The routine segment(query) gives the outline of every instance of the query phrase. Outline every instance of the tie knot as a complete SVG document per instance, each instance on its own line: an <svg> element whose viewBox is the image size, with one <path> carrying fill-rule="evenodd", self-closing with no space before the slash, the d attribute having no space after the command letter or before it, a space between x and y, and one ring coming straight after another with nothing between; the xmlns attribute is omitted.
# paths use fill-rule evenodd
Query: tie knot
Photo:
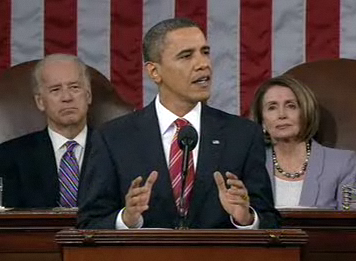
<svg viewBox="0 0 356 261"><path fill-rule="evenodd" d="M185 120L187 119L181 118L179 118L175 120L174 123L176 125L177 129L180 129L185 126L190 125L189 121Z"/></svg>
<svg viewBox="0 0 356 261"><path fill-rule="evenodd" d="M74 149L78 143L76 141L72 140L68 141L65 143L65 145L66 147L68 152L73 152Z"/></svg>

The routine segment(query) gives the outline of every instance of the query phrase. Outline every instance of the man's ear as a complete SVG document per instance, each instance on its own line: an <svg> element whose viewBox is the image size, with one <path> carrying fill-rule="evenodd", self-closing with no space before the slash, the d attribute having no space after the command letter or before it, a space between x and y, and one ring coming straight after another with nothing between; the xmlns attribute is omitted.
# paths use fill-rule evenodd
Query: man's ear
<svg viewBox="0 0 356 261"><path fill-rule="evenodd" d="M158 63L150 62L146 62L145 65L145 67L150 78L157 84L159 84L161 81L161 77L159 71L159 65Z"/></svg>
<svg viewBox="0 0 356 261"><path fill-rule="evenodd" d="M34 97L37 107L40 111L44 111L45 109L42 98L40 94L35 94Z"/></svg>
<svg viewBox="0 0 356 261"><path fill-rule="evenodd" d="M90 105L92 102L92 94L91 87L89 86L86 91L86 96L88 105Z"/></svg>

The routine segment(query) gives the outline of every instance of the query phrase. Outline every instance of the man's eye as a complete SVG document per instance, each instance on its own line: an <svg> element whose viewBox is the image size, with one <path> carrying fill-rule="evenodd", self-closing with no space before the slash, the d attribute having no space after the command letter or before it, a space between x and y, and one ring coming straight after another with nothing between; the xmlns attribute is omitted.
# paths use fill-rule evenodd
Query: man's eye
<svg viewBox="0 0 356 261"><path fill-rule="evenodd" d="M49 91L52 93L60 91L59 90L59 88L51 88Z"/></svg>
<svg viewBox="0 0 356 261"><path fill-rule="evenodd" d="M182 59L186 59L191 57L191 54L183 54L185 55L181 55L180 58Z"/></svg>
<svg viewBox="0 0 356 261"><path fill-rule="evenodd" d="M70 86L70 89L73 90L77 91L78 90L81 88L79 85L74 85Z"/></svg>

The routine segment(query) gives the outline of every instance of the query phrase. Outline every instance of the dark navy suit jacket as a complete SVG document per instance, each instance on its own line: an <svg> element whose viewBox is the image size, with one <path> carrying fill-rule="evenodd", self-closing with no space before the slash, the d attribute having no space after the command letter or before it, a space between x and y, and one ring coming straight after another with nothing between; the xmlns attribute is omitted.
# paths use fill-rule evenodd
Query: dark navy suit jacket
<svg viewBox="0 0 356 261"><path fill-rule="evenodd" d="M99 228L114 229L117 214L125 205L125 196L133 179L141 175L145 180L153 170L158 171L158 179L154 185L149 204L149 209L143 213L144 227L173 228L177 226L178 215L174 200L169 173L164 153L154 101L148 106L141 110L109 122L92 135L92 148L87 167L80 182L79 197L78 228ZM218 195L218 191L213 176L214 171L230 171L238 175L248 189L252 205L259 215L261 228L276 228L278 221L278 212L274 209L271 185L265 166L265 154L263 138L261 129L254 122L202 105L200 145L196 173L196 178L192 193L192 199L187 217L187 223L189 228L233 228L230 217L222 207Z"/></svg>
<svg viewBox="0 0 356 261"><path fill-rule="evenodd" d="M47 129L29 134L5 142L0 145L0 175L4 180L4 206L8 207L25 208L50 208L58 206L59 196L59 186L58 173L54 151ZM90 148L90 143L89 139L91 131L88 127L88 132L81 172L84 171Z"/></svg>

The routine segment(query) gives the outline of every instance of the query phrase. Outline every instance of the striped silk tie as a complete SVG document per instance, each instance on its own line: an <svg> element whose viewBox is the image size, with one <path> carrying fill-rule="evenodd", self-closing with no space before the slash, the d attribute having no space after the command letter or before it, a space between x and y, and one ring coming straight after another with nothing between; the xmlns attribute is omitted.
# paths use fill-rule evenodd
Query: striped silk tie
<svg viewBox="0 0 356 261"><path fill-rule="evenodd" d="M184 119L178 118L174 123L177 128L171 144L170 154L169 167L170 175L175 202L177 207L178 211L180 210L180 200L182 184L182 173L183 151L179 147L177 139L178 133L181 128L187 125L190 125L190 123ZM185 205L183 210L185 214L187 214L191 197L194 180L195 176L194 169L192 152L190 152L189 155L188 174L186 178L185 186L184 191L184 199Z"/></svg>
<svg viewBox="0 0 356 261"><path fill-rule="evenodd" d="M65 144L67 150L62 157L59 168L59 178L60 196L60 200L59 205L62 207L66 207L68 208L77 206L77 195L79 179L79 166L73 150L78 144L74 141L67 141Z"/></svg>

